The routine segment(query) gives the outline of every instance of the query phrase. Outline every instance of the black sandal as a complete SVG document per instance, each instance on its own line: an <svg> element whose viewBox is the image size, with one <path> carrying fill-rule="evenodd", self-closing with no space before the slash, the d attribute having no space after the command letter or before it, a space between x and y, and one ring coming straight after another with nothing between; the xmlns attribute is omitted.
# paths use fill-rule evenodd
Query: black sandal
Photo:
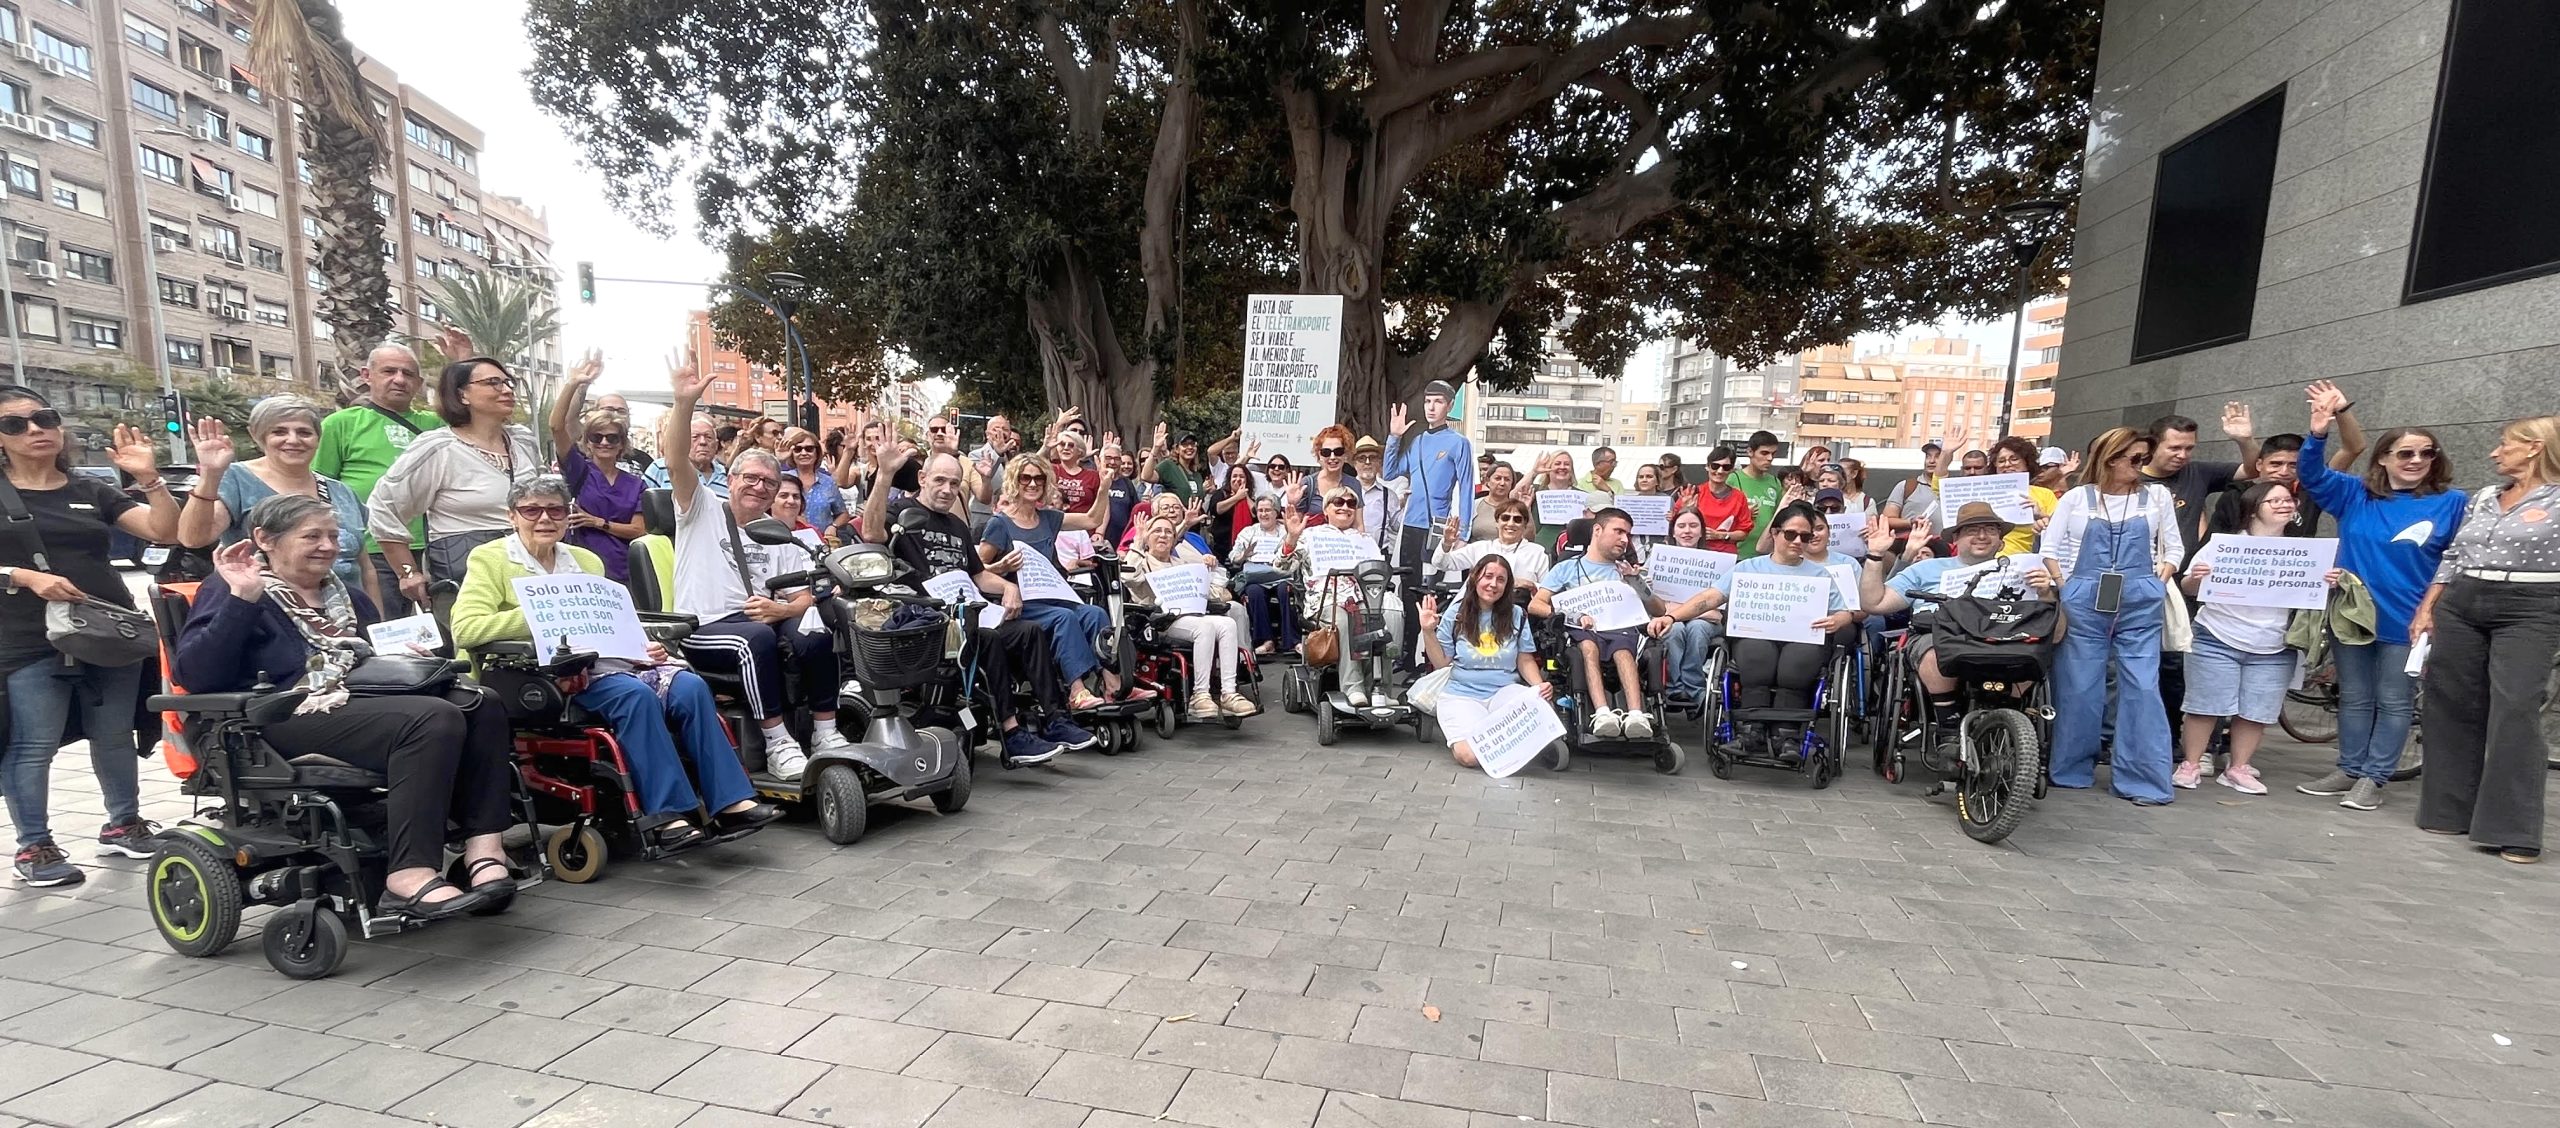
<svg viewBox="0 0 2560 1128"><path fill-rule="evenodd" d="M377 898L376 913L383 915L398 915L421 921L432 921L465 914L487 902L488 896L477 890L464 890L438 875L429 879L412 894L404 897L386 889ZM440 901L422 900L438 888L456 889L460 896Z"/></svg>
<svg viewBox="0 0 2560 1128"><path fill-rule="evenodd" d="M744 809L733 813L715 814L712 819L715 829L722 834L733 834L758 829L781 818L783 814L779 808L771 804L756 802Z"/></svg>
<svg viewBox="0 0 2560 1128"><path fill-rule="evenodd" d="M674 852L702 844L706 837L703 831L689 822L676 818L649 831L654 846L663 852Z"/></svg>
<svg viewBox="0 0 2560 1128"><path fill-rule="evenodd" d="M517 891L512 868L505 861L498 859L482 859L469 863L464 874L466 880L476 881L477 875L484 867L497 866L504 875L500 879L486 883L476 883L470 888L474 892L484 893L492 897L511 895Z"/></svg>

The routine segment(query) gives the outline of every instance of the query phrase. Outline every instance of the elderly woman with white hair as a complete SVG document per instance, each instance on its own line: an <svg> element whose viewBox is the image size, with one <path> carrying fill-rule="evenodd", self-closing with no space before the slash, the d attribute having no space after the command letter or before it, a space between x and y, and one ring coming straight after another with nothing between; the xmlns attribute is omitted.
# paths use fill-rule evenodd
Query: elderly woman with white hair
<svg viewBox="0 0 2560 1128"><path fill-rule="evenodd" d="M177 534L180 546L201 549L248 540L248 511L260 500L281 494L313 496L328 504L337 519L342 552L332 571L339 580L383 606L374 571L367 566L363 549L367 525L363 499L348 484L313 471L313 461L320 444L323 410L314 402L294 394L266 396L253 406L247 421L248 438L256 444L261 456L237 462L235 442L220 419L206 416L193 423L191 437L199 470L198 482L181 509Z"/></svg>

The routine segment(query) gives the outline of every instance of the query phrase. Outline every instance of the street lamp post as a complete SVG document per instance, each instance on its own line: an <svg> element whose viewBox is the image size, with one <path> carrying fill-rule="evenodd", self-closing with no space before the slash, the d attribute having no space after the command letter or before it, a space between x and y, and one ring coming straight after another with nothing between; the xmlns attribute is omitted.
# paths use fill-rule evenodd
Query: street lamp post
<svg viewBox="0 0 2560 1128"><path fill-rule="evenodd" d="M2068 203L2055 200L2028 200L2004 205L1998 209L2006 241L2017 267L2013 293L2013 328L2011 353L1995 428L1995 438L2007 436L2011 425L2019 378L2023 333L2023 318L2034 273L2034 266L2051 235L2050 222L2068 209Z"/></svg>

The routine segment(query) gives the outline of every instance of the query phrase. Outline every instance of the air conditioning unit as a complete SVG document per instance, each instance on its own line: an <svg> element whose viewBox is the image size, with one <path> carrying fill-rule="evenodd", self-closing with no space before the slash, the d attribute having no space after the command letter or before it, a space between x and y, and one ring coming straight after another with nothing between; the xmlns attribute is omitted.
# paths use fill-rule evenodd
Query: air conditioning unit
<svg viewBox="0 0 2560 1128"><path fill-rule="evenodd" d="M191 128L191 133L197 140L207 142L220 142L220 137L211 127L199 125Z"/></svg>
<svg viewBox="0 0 2560 1128"><path fill-rule="evenodd" d="M166 253L175 252L180 248L176 239L170 236L162 235L154 235L152 239L155 250Z"/></svg>
<svg viewBox="0 0 2560 1128"><path fill-rule="evenodd" d="M27 264L27 270L30 276L38 281L53 282L59 279L59 266L51 261L34 261Z"/></svg>
<svg viewBox="0 0 2560 1128"><path fill-rule="evenodd" d="M0 128L23 133L34 133L38 124L38 119L29 114L10 112L0 112Z"/></svg>
<svg viewBox="0 0 2560 1128"><path fill-rule="evenodd" d="M38 60L39 67L44 73L54 76L63 76L68 74L68 69L59 60L49 57L45 57Z"/></svg>
<svg viewBox="0 0 2560 1128"><path fill-rule="evenodd" d="M34 131L35 135L44 140L59 140L61 135L60 128L53 122L49 120L39 120L36 124Z"/></svg>
<svg viewBox="0 0 2560 1128"><path fill-rule="evenodd" d="M230 379L235 371L230 366L212 366L211 371L212 377L216 379Z"/></svg>
<svg viewBox="0 0 2560 1128"><path fill-rule="evenodd" d="M227 211L238 212L244 210L244 202L239 195L228 195L225 200Z"/></svg>
<svg viewBox="0 0 2560 1128"><path fill-rule="evenodd" d="M18 42L14 44L14 53L20 61L29 62L37 62L41 57L32 42Z"/></svg>
<svg viewBox="0 0 2560 1128"><path fill-rule="evenodd" d="M248 312L247 307L235 304L223 304L219 310L219 314L223 319L233 321L247 321Z"/></svg>

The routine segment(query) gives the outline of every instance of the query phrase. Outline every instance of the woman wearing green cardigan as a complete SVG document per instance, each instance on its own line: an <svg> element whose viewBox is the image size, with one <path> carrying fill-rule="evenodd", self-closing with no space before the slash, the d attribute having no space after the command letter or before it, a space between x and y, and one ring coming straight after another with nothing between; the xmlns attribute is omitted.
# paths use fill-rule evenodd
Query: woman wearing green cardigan
<svg viewBox="0 0 2560 1128"><path fill-rule="evenodd" d="M591 675L562 681L561 688L580 706L605 718L615 733L636 784L644 816L641 826L664 849L693 845L709 832L724 834L756 828L778 817L777 809L757 801L705 681L691 672L666 663L665 650L653 641L646 665L611 659L600 661ZM450 617L455 643L465 651L497 641L532 641L532 632L516 599L512 579L525 576L576 573L605 576L601 560L587 549L561 543L571 504L567 484L555 475L528 478L512 487L508 505L513 534L475 548ZM688 780L688 762L701 790Z"/></svg>

